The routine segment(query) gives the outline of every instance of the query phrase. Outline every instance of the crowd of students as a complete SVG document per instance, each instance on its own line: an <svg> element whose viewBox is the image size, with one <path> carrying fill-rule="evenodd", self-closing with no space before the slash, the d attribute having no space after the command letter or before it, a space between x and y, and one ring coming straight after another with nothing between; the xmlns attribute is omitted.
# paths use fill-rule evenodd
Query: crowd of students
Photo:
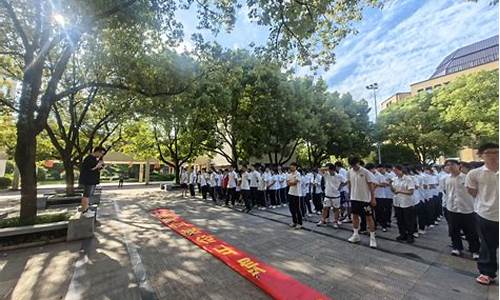
<svg viewBox="0 0 500 300"><path fill-rule="evenodd" d="M442 166L377 165L369 163L365 165L358 157L351 157L348 161L350 168L345 170L341 162L330 163L320 168L302 169L292 162L287 170L281 167L266 167L259 164L242 166L238 171L231 167L224 170L212 168L197 171L182 171L181 182L184 197L188 192L194 198L196 185L204 200L210 195L213 202L233 206L240 201L244 203L246 213L255 208L262 210L288 206L292 216L291 228L300 229L304 220L312 214L322 215L316 226L326 226L333 214L332 226L337 229L341 223L352 222L353 235L347 240L352 243L361 242L360 234L368 230L370 247L377 248L375 232L378 225L385 233L391 226L393 213L396 218L399 235L396 239L401 242L414 243L415 238L425 234L445 218L448 224L448 232L452 245L451 255L461 256L463 251L462 236L466 239L473 259L478 260L479 277L475 280L482 284L489 284L496 279L498 239L498 144L485 144L479 148L479 153L484 162L481 166L450 159Z"/></svg>

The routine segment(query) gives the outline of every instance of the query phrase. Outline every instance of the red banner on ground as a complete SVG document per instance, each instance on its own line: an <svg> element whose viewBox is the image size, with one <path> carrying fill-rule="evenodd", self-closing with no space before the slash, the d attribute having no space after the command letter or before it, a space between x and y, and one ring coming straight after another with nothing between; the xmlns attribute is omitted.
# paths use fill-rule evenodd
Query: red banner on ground
<svg viewBox="0 0 500 300"><path fill-rule="evenodd" d="M160 220L163 224L219 259L231 268L260 288L274 299L293 300L323 300L330 299L307 285L303 284L291 277L268 265L227 243L216 238L215 236L204 231L192 224L187 222L171 210L160 208L153 211L153 215Z"/></svg>

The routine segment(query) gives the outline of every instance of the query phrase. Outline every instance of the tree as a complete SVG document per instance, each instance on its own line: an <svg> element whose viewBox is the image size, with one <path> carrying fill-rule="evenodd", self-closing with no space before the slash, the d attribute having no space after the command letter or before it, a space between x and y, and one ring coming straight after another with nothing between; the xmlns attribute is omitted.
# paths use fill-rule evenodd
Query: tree
<svg viewBox="0 0 500 300"><path fill-rule="evenodd" d="M385 163L398 164L409 164L413 165L419 163L419 161L415 154L415 152L410 148L403 145L387 144L385 143L380 146L381 155ZM376 151L372 151L366 160L372 162L377 162L378 160Z"/></svg>
<svg viewBox="0 0 500 300"><path fill-rule="evenodd" d="M108 41L114 41L115 35L125 34L142 38L141 43L130 43L131 46L141 45L153 51L160 44L175 45L182 37L182 25L177 21L175 12L179 9L188 9L195 1L178 2L162 0L60 1L0 0L0 41L1 69L22 83L20 96L17 103L1 97L0 102L18 112L15 159L21 174L21 207L20 216L23 222L32 222L36 215L36 165L36 136L45 129L48 116L54 104L75 90L63 90L60 83L72 55L78 52L81 46L103 33ZM352 32L352 21L360 19L365 6L378 4L380 1L352 1L348 5L342 2L334 3L324 0L314 4L299 2L248 0L247 5L251 9L249 15L262 25L269 26L271 31L270 41L269 53L290 57L298 53L304 63L316 61L332 62L334 48L347 34ZM216 1L196 0L200 29L206 28L216 32L223 26L230 29L235 21L236 1ZM111 83L85 82L78 85L79 90L94 86L107 86ZM112 79L119 79L110 85L123 87L122 79L127 73L119 73ZM154 92L131 85L126 87L150 94ZM315 52L309 49L322 49Z"/></svg>
<svg viewBox="0 0 500 300"><path fill-rule="evenodd" d="M485 141L498 141L499 125L498 120L499 116L498 107L499 87L498 70L493 71L483 71L458 78L435 92L432 99L432 105L435 105L439 111L439 121L446 124L451 124L456 128L455 135L463 138L461 144L465 146L474 146Z"/></svg>
<svg viewBox="0 0 500 300"><path fill-rule="evenodd" d="M378 124L384 133L385 139L396 145L403 145L412 149L421 163L425 163L429 161L434 161L440 156L456 152L460 144L460 137L455 136L456 126L452 124L440 122L440 114L438 109L432 105L432 94L426 93L421 93L416 96L407 99L383 111L379 117L379 122Z"/></svg>
<svg viewBox="0 0 500 300"><path fill-rule="evenodd" d="M213 133L210 129L210 123L208 118L203 109L203 105L192 99L190 93L179 96L167 102L154 102L156 108L152 117L156 147L161 161L173 168L175 172L175 177L176 183L180 183L180 171L181 167L203 152L203 144L209 142L214 137Z"/></svg>

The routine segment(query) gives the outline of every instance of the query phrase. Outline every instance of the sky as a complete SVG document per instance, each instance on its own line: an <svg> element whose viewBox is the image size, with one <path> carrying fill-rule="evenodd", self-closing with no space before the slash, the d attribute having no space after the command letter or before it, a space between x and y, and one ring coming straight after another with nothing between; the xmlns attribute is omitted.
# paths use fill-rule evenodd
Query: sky
<svg viewBox="0 0 500 300"><path fill-rule="evenodd" d="M319 73L328 84L330 91L337 91L343 93L350 92L355 99L366 98L373 107L373 93L365 88L368 84L377 82L379 87L377 94L378 104L397 92L410 91L410 84L429 78L437 66L448 54L461 47L498 34L499 30L499 20L498 6L491 6L489 0L480 0L476 2L457 0L393 0L387 2L382 10L369 8L365 10L363 20L356 24L357 34L346 38L336 49L336 62L328 71ZM244 6L238 13L235 27L231 33L223 33L209 38L228 48L247 48L250 42L264 44L268 36L267 30L252 23L247 16L247 10ZM179 18L183 21L186 38L195 31L195 14L191 11L185 11L179 14ZM299 74L313 74L308 69L303 68L298 71ZM181 47L191 48L187 38Z"/></svg>

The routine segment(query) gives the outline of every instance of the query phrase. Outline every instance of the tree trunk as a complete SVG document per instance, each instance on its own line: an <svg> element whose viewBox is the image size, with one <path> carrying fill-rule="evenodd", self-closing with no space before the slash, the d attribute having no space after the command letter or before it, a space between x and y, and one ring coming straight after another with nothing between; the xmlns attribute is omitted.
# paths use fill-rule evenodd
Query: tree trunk
<svg viewBox="0 0 500 300"><path fill-rule="evenodd" d="M34 223L37 212L36 202L37 196L37 192L36 188L37 184L36 179L36 136L34 128L31 125L29 121L25 120L24 121L20 115L17 127L17 142L15 152L15 160L21 176L21 201L20 218L23 223L30 224Z"/></svg>
<svg viewBox="0 0 500 300"><path fill-rule="evenodd" d="M19 190L20 180L20 173L19 169L16 164L14 171L14 172L12 184L12 190Z"/></svg>
<svg viewBox="0 0 500 300"><path fill-rule="evenodd" d="M182 166L180 166L178 161L174 161L174 166L175 178L175 182L176 184L180 184L180 167Z"/></svg>
<svg viewBox="0 0 500 300"><path fill-rule="evenodd" d="M74 184L75 178L74 171L74 167L70 160L68 161L64 158L63 163L65 171L66 195L72 195L74 192Z"/></svg>

